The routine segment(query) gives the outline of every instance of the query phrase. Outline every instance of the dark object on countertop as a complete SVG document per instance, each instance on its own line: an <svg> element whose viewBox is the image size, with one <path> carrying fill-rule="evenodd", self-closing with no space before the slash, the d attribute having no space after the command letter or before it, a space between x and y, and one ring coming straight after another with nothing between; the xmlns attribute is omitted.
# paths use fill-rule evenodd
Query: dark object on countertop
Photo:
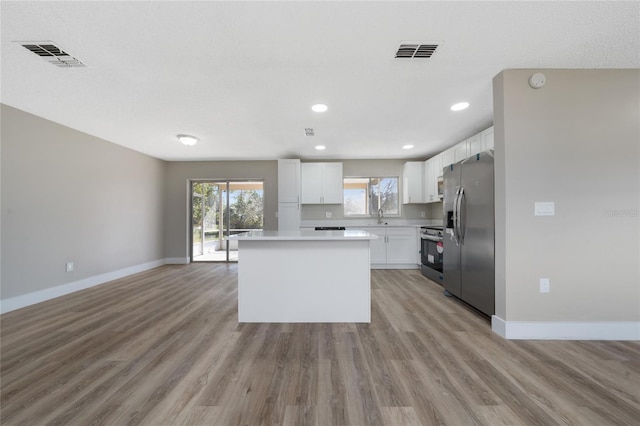
<svg viewBox="0 0 640 426"><path fill-rule="evenodd" d="M315 230L318 231L343 231L347 229L344 227L315 227Z"/></svg>

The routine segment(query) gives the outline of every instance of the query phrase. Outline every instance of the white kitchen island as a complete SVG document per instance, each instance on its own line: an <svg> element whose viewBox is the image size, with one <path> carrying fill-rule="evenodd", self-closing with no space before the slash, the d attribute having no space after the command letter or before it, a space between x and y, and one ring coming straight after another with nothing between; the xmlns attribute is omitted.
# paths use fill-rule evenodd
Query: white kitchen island
<svg viewBox="0 0 640 426"><path fill-rule="evenodd" d="M237 235L239 253L238 270L238 322L281 322L302 323L317 322L321 323L342 322L369 323L371 318L370 249L370 240L377 239L376 235L360 230L340 231L256 231Z"/></svg>

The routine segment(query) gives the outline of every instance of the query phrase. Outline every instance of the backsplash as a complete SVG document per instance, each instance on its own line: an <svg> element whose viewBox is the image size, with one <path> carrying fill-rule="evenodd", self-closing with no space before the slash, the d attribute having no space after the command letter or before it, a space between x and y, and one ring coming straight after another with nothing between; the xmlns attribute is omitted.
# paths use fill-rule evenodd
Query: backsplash
<svg viewBox="0 0 640 426"><path fill-rule="evenodd" d="M359 221L366 220L368 217L344 217L343 205L302 205L302 220L330 220ZM409 204L400 206L401 215L397 216L385 216L389 219L393 220L397 219L410 220L442 220L442 203L421 204ZM331 217L326 217L328 212ZM424 211L424 217L421 215Z"/></svg>

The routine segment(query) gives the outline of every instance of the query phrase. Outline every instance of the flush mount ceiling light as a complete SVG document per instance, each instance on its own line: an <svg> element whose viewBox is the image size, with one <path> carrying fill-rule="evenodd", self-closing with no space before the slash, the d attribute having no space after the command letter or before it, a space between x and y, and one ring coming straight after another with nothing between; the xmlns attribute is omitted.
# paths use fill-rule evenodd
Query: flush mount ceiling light
<svg viewBox="0 0 640 426"><path fill-rule="evenodd" d="M198 141L198 138L195 137L190 135L180 134L177 137L181 143L187 146L191 146L195 145Z"/></svg>
<svg viewBox="0 0 640 426"><path fill-rule="evenodd" d="M315 149L318 150L322 150L326 149L326 146L322 145L319 145L315 146Z"/></svg>
<svg viewBox="0 0 640 426"><path fill-rule="evenodd" d="M401 147L404 149L407 150L414 148L414 145L408 144Z"/></svg>
<svg viewBox="0 0 640 426"><path fill-rule="evenodd" d="M323 104L316 104L311 107L313 111L318 112L323 112L327 111L328 108L327 105Z"/></svg>
<svg viewBox="0 0 640 426"><path fill-rule="evenodd" d="M461 102L453 105L450 109L453 111L461 111L469 107L469 103L467 102Z"/></svg>

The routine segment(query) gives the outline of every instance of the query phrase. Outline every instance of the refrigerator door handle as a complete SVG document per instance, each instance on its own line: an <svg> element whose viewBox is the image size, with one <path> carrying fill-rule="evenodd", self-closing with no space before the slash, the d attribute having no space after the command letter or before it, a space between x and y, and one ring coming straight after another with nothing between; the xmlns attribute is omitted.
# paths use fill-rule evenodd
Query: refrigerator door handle
<svg viewBox="0 0 640 426"><path fill-rule="evenodd" d="M458 239L460 244L464 245L464 240L466 232L466 198L464 190L464 187L460 187L460 191L458 205Z"/></svg>
<svg viewBox="0 0 640 426"><path fill-rule="evenodd" d="M460 192L461 188L459 186L456 190L455 196L453 202L453 239L456 245L456 246L460 245L459 238L459 202Z"/></svg>

